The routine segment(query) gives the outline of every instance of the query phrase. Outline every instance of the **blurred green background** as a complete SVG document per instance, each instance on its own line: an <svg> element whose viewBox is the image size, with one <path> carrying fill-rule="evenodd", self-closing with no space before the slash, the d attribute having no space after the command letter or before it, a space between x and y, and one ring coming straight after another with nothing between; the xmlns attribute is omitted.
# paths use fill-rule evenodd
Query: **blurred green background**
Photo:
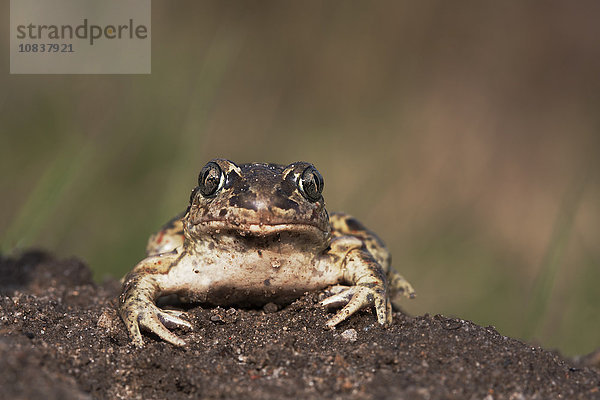
<svg viewBox="0 0 600 400"><path fill-rule="evenodd" d="M170 217L185 208L200 167L212 157L227 157L237 162L264 161L283 163L304 160L314 163L325 177L325 195L329 209L352 213L380 235L392 250L395 266L414 284L419 296L405 305L410 314L445 313L495 327L503 334L518 337L571 354L584 353L600 346L600 194L599 187L600 111L600 2L450 2L444 1L212 2L154 0L152 6L152 75L9 75L8 34L1 43L0 90L0 244L5 255L32 247L49 249L62 257L77 256L87 261L98 279L121 276L143 257L146 238ZM8 3L2 2L2 32L8 33Z"/></svg>

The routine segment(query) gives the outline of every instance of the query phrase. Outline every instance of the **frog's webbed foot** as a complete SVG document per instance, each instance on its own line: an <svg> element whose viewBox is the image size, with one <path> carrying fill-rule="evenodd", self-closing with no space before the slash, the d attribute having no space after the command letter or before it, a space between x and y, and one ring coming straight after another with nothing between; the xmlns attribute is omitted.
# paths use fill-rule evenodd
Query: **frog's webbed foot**
<svg viewBox="0 0 600 400"><path fill-rule="evenodd" d="M154 304L154 299L159 291L158 286L153 276L145 276L133 273L127 277L123 292L120 298L120 303L119 312L127 328L132 341L136 347L143 347L143 341L140 329L148 331L155 334L165 341L177 346L184 346L186 342L172 333L168 328L183 328L192 329L192 325L187 321L181 318L184 312L172 310L165 310L161 309Z"/></svg>
<svg viewBox="0 0 600 400"><path fill-rule="evenodd" d="M327 321L326 326L332 328L349 317L353 314L361 309L370 305L374 306L377 316L378 322L382 325L389 325L392 320L392 313L391 304L383 288L372 287L370 284L359 284L355 286L348 287L338 286L333 287L334 290L339 290L339 292L321 301L321 305L331 308L343 306L343 308Z"/></svg>
<svg viewBox="0 0 600 400"><path fill-rule="evenodd" d="M135 346L138 347L143 347L143 340L140 332L140 328L155 334L165 341L177 346L183 346L187 343L166 328L183 328L192 329L192 325L188 322L180 318L181 312L170 310L163 310L152 304L147 304L143 308L131 312L131 315L127 317L126 323L128 328L129 333Z"/></svg>

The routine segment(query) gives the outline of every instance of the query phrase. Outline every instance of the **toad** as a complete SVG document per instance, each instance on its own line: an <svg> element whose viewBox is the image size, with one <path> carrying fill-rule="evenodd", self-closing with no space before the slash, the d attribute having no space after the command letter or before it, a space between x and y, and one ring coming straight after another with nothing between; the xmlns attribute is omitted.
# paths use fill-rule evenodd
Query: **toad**
<svg viewBox="0 0 600 400"><path fill-rule="evenodd" d="M226 159L214 159L205 165L200 172L197 185L192 192L187 210L173 219L149 239L146 257L125 277L119 303L119 311L135 346L143 346L142 330L151 332L173 345L184 346L186 342L169 330L178 327L192 329L183 311L162 309L155 304L159 297L175 294L183 301L217 305L263 305L267 303L285 304L296 299L306 292L326 289L327 297L320 304L329 308L340 308L326 323L326 327L333 328L362 308L373 306L379 325L389 325L392 319L392 303L396 304L399 296L414 297L414 291L410 283L391 267L390 254L380 239L354 218L344 213L328 214L322 194L324 183L322 176L311 163L297 162L286 166L262 163L236 164Z"/></svg>

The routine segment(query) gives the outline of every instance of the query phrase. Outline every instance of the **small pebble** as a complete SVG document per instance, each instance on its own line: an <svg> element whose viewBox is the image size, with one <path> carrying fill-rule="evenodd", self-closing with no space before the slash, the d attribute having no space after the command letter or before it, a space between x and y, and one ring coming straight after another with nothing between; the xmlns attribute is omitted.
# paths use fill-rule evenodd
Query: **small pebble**
<svg viewBox="0 0 600 400"><path fill-rule="evenodd" d="M104 310L98 319L96 324L98 328L106 332L108 336L113 337L119 334L121 328L120 324L120 320L118 316L114 310Z"/></svg>
<svg viewBox="0 0 600 400"><path fill-rule="evenodd" d="M225 322L221 317L220 315L213 315L210 317L210 321L213 322L221 324L225 324Z"/></svg>
<svg viewBox="0 0 600 400"><path fill-rule="evenodd" d="M263 306L263 311L266 313L273 313L278 311L278 306L275 304L271 302L269 302Z"/></svg>
<svg viewBox="0 0 600 400"><path fill-rule="evenodd" d="M348 329L341 333L341 335L343 339L351 342L355 342L357 339L357 331L354 329Z"/></svg>

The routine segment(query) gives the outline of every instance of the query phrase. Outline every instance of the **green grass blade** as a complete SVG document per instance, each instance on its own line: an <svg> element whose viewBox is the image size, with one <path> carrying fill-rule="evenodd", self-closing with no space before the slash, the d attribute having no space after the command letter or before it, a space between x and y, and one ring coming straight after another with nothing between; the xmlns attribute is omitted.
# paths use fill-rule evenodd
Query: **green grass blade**
<svg viewBox="0 0 600 400"><path fill-rule="evenodd" d="M557 215L553 228L553 232L547 248L532 290L529 305L523 327L522 337L527 340L531 340L538 334L545 319L555 282L560 267L570 239L575 218L580 205L587 179L583 178L575 182L565 195Z"/></svg>

